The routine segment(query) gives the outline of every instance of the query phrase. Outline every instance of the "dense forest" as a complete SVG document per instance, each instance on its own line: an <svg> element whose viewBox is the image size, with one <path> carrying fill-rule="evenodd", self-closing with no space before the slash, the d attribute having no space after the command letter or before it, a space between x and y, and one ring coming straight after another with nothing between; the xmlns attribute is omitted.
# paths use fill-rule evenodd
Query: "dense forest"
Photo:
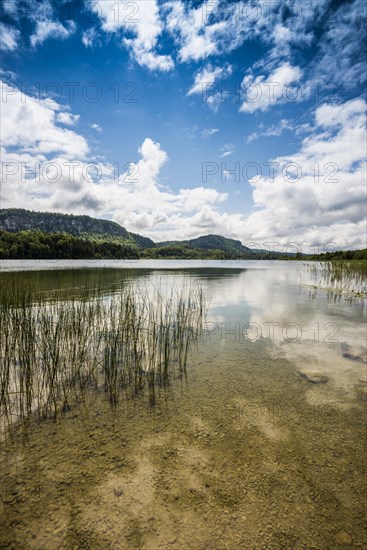
<svg viewBox="0 0 367 550"><path fill-rule="evenodd" d="M340 251L316 255L304 255L300 253L289 255L273 252L260 251L262 252L236 250L231 246L227 247L225 242L217 244L218 249L202 249L191 246L186 243L169 244L155 247L141 248L134 243L130 243L107 240L96 240L88 238L76 237L66 233L49 233L38 230L30 230L14 232L0 230L0 259L139 259L208 259L231 260L250 259L254 260L263 259L270 259L297 260L301 259L326 261L331 260L367 260L367 250L347 251Z"/></svg>
<svg viewBox="0 0 367 550"><path fill-rule="evenodd" d="M249 257L255 257L251 252L247 253L237 252L230 248L223 246L217 249L205 249L194 248L185 243L143 248L136 246L138 245L108 240L104 241L88 238L76 237L66 233L49 233L38 230L30 230L15 232L0 230L0 259L126 259L130 258L197 259L233 259Z"/></svg>
<svg viewBox="0 0 367 550"><path fill-rule="evenodd" d="M110 241L95 241L88 239L76 237L65 233L47 233L36 230L22 231L15 233L0 230L0 259L96 259L109 258L113 259L130 258L139 258L139 250L137 246L125 244L121 244Z"/></svg>
<svg viewBox="0 0 367 550"><path fill-rule="evenodd" d="M313 255L307 256L307 260L331 261L332 260L367 260L367 249L363 249L359 250L355 250L339 251L323 253L317 255Z"/></svg>

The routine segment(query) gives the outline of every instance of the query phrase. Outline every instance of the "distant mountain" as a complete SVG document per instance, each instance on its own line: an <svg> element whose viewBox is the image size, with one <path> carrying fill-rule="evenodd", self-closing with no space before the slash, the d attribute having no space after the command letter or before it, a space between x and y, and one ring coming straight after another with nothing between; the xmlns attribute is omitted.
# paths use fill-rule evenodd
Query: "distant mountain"
<svg viewBox="0 0 367 550"><path fill-rule="evenodd" d="M37 230L47 233L66 233L75 237L107 242L111 241L123 244L133 244L142 249L168 247L181 245L189 249L205 251L221 251L230 254L251 253L252 251L238 240L231 239L218 235L208 235L184 241L170 241L155 243L149 238L130 232L115 222L107 220L93 218L89 216L46 212L39 212L13 208L11 209L0 209L0 229L13 233L22 231Z"/></svg>
<svg viewBox="0 0 367 550"><path fill-rule="evenodd" d="M211 235L203 236L197 238L183 241L168 241L156 243L156 247L174 246L179 244L187 246L192 249L197 249L206 251L215 250L224 251L229 254L252 253L253 251L249 248L245 246L238 240L228 238L218 235L209 234Z"/></svg>
<svg viewBox="0 0 367 550"><path fill-rule="evenodd" d="M266 251L252 250L237 240L217 235L211 234L192 239L181 241L168 241L155 243L151 239L131 232L114 221L93 218L89 216L46 212L40 212L13 208L11 209L0 209L0 231L9 232L9 236L4 238L7 243L6 248L11 248L12 234L21 234L21 232L32 232L32 234L24 237L29 243L39 240L35 234L38 231L49 235L66 234L76 239L80 239L96 245L95 254L97 250L106 257L110 254L123 254L122 247L132 250L141 257L152 258L203 258L222 259L252 257L256 254L270 254ZM93 249L89 249L86 244L73 244L93 254ZM19 244L18 251L14 253L17 258L22 254L23 247ZM58 250L57 245L44 245L51 247L55 254ZM2 252L2 256L7 256L11 252ZM274 253L273 256L282 256L282 253ZM30 255L30 247L24 245ZM121 248L111 248L112 244Z"/></svg>
<svg viewBox="0 0 367 550"><path fill-rule="evenodd" d="M122 244L133 244L140 248L149 248L155 246L154 242L150 239L137 234L131 233L117 223L112 221L94 218L84 215L78 215L44 212L39 212L13 208L15 209L0 209L0 230L4 230L10 232L15 232L31 230L39 230L46 233L66 233L76 237L81 237L98 241L113 241Z"/></svg>
<svg viewBox="0 0 367 550"><path fill-rule="evenodd" d="M130 232L116 222L79 215L32 211L12 208L13 209L0 209L0 259L47 259L51 258L72 259L94 258L99 259L119 259L128 258L157 259L161 258L180 259L298 259L304 258L326 260L339 259L354 260L366 260L367 250L345 251L310 256L310 255L252 250L237 240L211 234L193 239L181 241L168 241L155 243L149 238Z"/></svg>

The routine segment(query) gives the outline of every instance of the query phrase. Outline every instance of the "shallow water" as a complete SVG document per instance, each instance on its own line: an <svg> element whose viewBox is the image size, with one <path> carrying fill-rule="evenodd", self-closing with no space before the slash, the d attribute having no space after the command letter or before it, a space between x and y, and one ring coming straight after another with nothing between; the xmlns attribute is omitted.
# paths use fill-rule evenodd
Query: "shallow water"
<svg viewBox="0 0 367 550"><path fill-rule="evenodd" d="M154 410L144 400L124 401L112 411L102 397L90 396L90 402L71 410L62 420L33 425L28 434L16 433L1 448L0 548L196 548L365 548L367 537L365 517L366 492L366 300L331 295L317 288L318 282L307 264L292 262L201 261L77 262L10 262L2 263L1 282L10 279L21 285L33 285L45 294L62 289L66 297L78 296L85 284L98 286L107 297L126 284L163 289L198 279L210 304L201 341L189 360L187 381L174 380L169 390L162 393Z"/></svg>

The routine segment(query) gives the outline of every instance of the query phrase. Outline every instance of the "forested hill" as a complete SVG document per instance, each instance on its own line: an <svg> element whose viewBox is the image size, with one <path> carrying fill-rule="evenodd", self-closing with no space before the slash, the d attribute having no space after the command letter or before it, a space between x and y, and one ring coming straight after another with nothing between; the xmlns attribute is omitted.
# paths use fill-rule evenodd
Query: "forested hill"
<svg viewBox="0 0 367 550"><path fill-rule="evenodd" d="M0 209L0 230L4 230L10 232L31 231L38 230L48 234L61 233L67 234L77 237L81 237L91 239L98 241L112 241L128 245L135 245L142 248L155 247L154 242L150 239L137 234L131 233L117 223L112 221L93 218L89 216L46 212L38 212L21 209Z"/></svg>
<svg viewBox="0 0 367 550"><path fill-rule="evenodd" d="M36 212L23 209L0 209L0 259L122 259L126 258L167 259L212 259L216 260L237 259L303 259L301 258L325 260L343 259L350 260L366 260L367 250L353 251L339 251L318 255L304 255L299 252L287 254L256 249L252 250L244 245L238 240L228 238L218 235L208 235L189 240L179 241L170 241L155 243L149 238L130 232L115 222L84 216L44 212Z"/></svg>
<svg viewBox="0 0 367 550"><path fill-rule="evenodd" d="M249 248L245 246L238 240L228 238L218 235L214 235L210 235L202 236L195 239L180 241L169 241L156 243L156 247L162 247L178 245L178 244L187 246L192 249L197 249L206 251L215 250L225 250L229 253L252 253L253 251Z"/></svg>

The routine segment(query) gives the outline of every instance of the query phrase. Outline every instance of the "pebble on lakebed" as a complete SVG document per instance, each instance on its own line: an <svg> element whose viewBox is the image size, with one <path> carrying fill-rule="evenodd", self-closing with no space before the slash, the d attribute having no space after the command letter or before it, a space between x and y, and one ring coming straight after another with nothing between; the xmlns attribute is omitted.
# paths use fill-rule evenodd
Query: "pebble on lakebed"
<svg viewBox="0 0 367 550"><path fill-rule="evenodd" d="M336 540L337 544L344 546L350 546L352 543L352 539L350 535L344 530L342 530L338 532L335 537L335 542Z"/></svg>
<svg viewBox="0 0 367 550"><path fill-rule="evenodd" d="M329 381L328 377L319 373L306 371L302 370L298 370L297 373L299 376L309 382L314 384L325 383Z"/></svg>

